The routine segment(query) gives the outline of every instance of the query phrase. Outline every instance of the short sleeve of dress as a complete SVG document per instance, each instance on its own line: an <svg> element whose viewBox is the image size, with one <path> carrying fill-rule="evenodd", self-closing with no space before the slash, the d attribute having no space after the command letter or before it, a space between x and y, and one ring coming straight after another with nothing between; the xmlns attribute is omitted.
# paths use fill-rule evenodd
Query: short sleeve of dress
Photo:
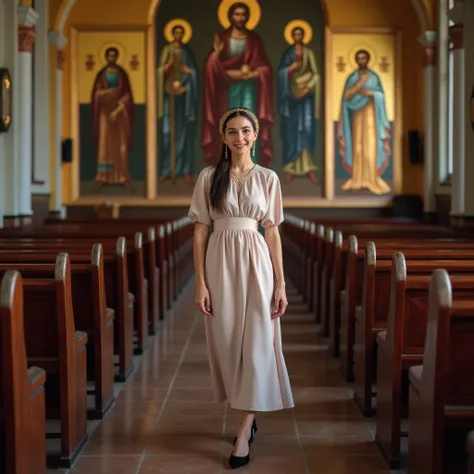
<svg viewBox="0 0 474 474"><path fill-rule="evenodd" d="M271 176L268 182L268 207L267 211L265 215L261 221L261 225L265 228L273 226L277 226L281 224L284 219L281 186L278 176L274 172Z"/></svg>
<svg viewBox="0 0 474 474"><path fill-rule="evenodd" d="M209 182L207 169L203 169L200 173L197 179L192 196L190 208L187 216L194 222L198 222L210 226L212 225L212 221L209 215Z"/></svg>

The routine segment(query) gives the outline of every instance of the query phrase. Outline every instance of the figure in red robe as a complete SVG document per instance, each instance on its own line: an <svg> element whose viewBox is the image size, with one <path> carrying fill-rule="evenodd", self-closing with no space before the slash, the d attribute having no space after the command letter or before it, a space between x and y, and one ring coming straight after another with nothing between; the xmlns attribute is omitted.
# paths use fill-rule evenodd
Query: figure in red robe
<svg viewBox="0 0 474 474"><path fill-rule="evenodd" d="M261 38L257 33L246 28L250 13L248 6L244 3L235 3L230 7L229 12L230 27L221 34L215 35L213 49L206 61L203 78L204 87L203 98L203 112L201 144L207 165L216 164L219 160L222 148L222 140L219 134L218 124L221 117L228 109L236 107L246 107L253 111L259 120L260 130L254 161L263 166L269 166L273 159L271 132L274 122L273 101L273 89L272 68L266 56Z"/></svg>
<svg viewBox="0 0 474 474"><path fill-rule="evenodd" d="M95 180L95 191L105 184L121 184L128 189L131 187L131 177L129 171L129 155L133 142L133 126L135 106L129 78L125 70L117 64L118 52L117 48L108 48L106 52L107 65L97 73L94 83L91 101L92 105L93 135L94 142L97 149L97 172Z"/></svg>

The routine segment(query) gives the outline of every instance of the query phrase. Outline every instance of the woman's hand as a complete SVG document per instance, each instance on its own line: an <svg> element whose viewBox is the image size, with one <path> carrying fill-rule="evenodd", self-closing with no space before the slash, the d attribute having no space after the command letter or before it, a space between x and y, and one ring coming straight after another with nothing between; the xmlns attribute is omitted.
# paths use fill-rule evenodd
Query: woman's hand
<svg viewBox="0 0 474 474"><path fill-rule="evenodd" d="M285 313L288 303L285 288L277 287L275 291L274 298L274 305L272 313L271 318L274 319L281 317Z"/></svg>
<svg viewBox="0 0 474 474"><path fill-rule="evenodd" d="M212 316L212 309L210 295L208 288L205 286L197 286L196 290L196 294L195 303L198 309L204 314L208 316Z"/></svg>

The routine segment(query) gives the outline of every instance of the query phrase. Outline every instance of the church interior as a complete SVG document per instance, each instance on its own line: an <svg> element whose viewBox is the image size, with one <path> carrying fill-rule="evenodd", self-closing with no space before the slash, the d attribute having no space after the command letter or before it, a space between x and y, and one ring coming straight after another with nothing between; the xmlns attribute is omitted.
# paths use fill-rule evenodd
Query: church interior
<svg viewBox="0 0 474 474"><path fill-rule="evenodd" d="M303 474L474 474L474 186L474 161L465 158L474 147L474 62L467 60L474 52L474 1L468 0L213 0L0 0L0 474L73 474L222 473L230 469L227 461L240 420L238 410L213 401L206 329L195 303L195 228L188 212L200 172L225 158L218 122L227 109L244 107L254 112L260 126L251 157L256 166L273 170L280 179L284 220L279 227L289 309L281 318L283 347L295 404L293 409L258 413L259 429L250 448L251 461L241 472Z"/></svg>

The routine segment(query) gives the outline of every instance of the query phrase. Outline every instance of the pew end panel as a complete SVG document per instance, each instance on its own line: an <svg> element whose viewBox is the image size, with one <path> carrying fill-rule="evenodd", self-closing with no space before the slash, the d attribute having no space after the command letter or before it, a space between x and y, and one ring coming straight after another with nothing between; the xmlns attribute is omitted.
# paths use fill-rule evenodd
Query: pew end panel
<svg viewBox="0 0 474 474"><path fill-rule="evenodd" d="M23 286L21 276L17 271L6 271L1 283L0 294L0 345L1 361L0 366L1 374L2 438L1 442L4 447L4 458L2 468L6 474L46 474L45 397L44 387L46 378L44 369L34 366L28 367L26 351L23 306Z"/></svg>
<svg viewBox="0 0 474 474"><path fill-rule="evenodd" d="M474 300L453 300L451 285L448 273L440 269L434 272L430 286L428 322L424 352L423 365L411 367L409 371L410 387L410 424L408 466L409 472L420 474L436 474L466 472L467 466L467 458L464 444L461 450L455 453L449 451L457 445L450 442L454 434L466 435L469 430L474 428L474 380L470 375L474 370Z"/></svg>

